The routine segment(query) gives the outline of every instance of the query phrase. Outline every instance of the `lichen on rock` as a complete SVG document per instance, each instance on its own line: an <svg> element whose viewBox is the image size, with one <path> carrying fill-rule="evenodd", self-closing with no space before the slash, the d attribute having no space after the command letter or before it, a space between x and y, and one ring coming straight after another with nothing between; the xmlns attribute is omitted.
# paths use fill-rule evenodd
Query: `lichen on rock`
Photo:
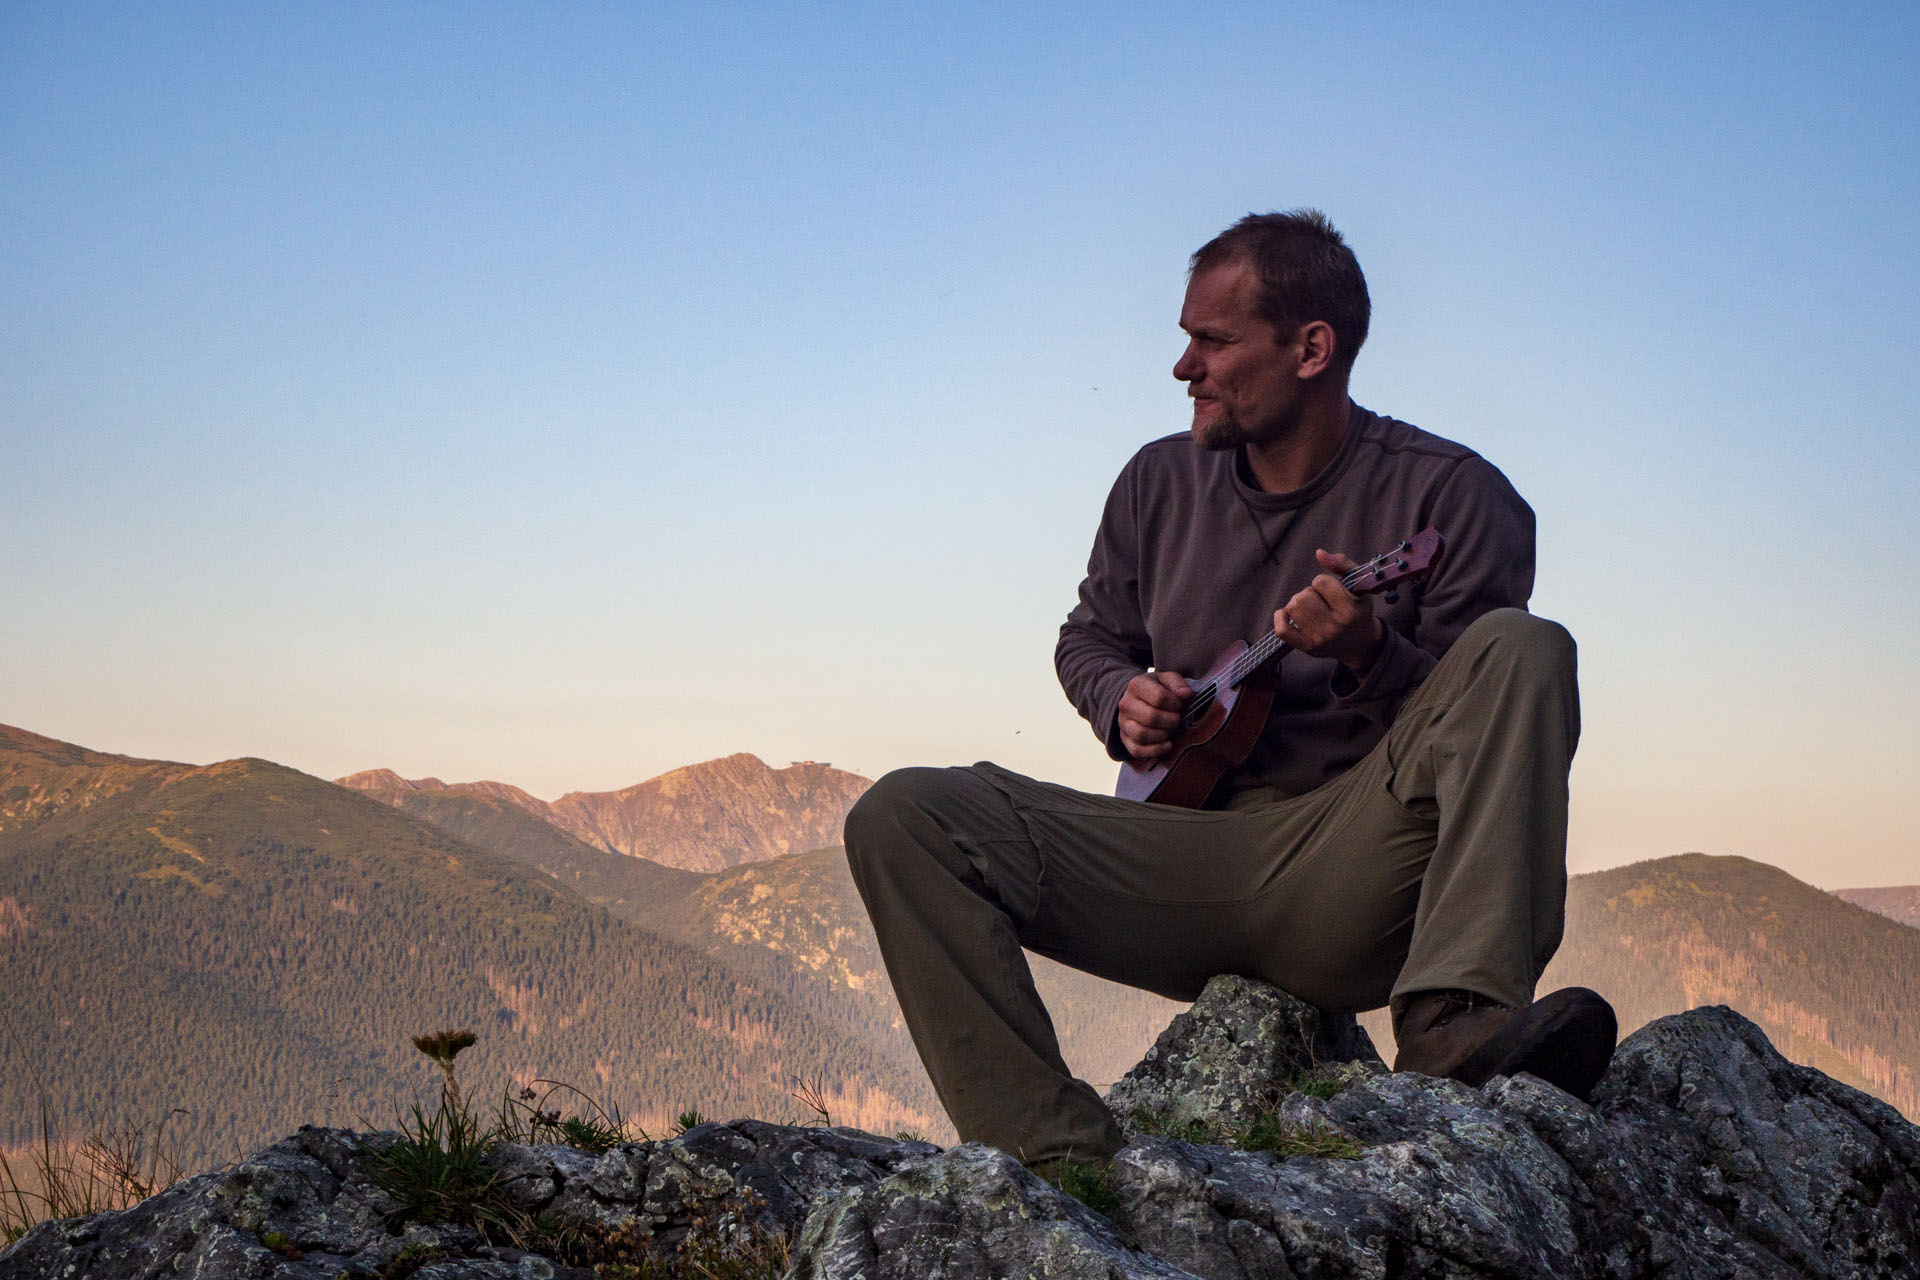
<svg viewBox="0 0 1920 1280"><path fill-rule="evenodd" d="M1251 1128L1304 1078L1332 1067L1358 1080L1386 1070L1368 1036L1351 1014L1329 1015L1273 986L1235 974L1213 977L1194 1006L1175 1017L1141 1061L1113 1086L1106 1101L1125 1131L1136 1136L1144 1132L1179 1132L1197 1127L1222 1134Z"/></svg>

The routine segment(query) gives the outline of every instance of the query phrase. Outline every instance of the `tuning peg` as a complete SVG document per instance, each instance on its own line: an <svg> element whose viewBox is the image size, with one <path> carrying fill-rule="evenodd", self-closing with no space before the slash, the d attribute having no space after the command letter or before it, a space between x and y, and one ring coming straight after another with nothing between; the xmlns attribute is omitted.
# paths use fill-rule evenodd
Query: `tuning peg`
<svg viewBox="0 0 1920 1280"><path fill-rule="evenodd" d="M1397 603L1399 598L1399 591L1397 587L1387 591L1383 597L1384 601L1389 605Z"/></svg>

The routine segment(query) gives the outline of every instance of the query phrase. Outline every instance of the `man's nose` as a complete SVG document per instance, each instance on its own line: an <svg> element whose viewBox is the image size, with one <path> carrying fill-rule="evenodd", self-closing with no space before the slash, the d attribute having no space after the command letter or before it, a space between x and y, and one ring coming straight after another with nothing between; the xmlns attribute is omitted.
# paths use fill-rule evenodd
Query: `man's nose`
<svg viewBox="0 0 1920 1280"><path fill-rule="evenodd" d="M1197 379L1199 371L1192 344L1189 343L1182 355L1176 362L1172 369L1173 377L1184 382L1191 382Z"/></svg>

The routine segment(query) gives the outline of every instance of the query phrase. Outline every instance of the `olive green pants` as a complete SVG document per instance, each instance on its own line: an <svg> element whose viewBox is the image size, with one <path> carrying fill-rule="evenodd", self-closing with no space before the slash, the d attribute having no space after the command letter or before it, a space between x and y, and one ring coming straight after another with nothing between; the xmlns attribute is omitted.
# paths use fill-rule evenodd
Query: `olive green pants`
<svg viewBox="0 0 1920 1280"><path fill-rule="evenodd" d="M1095 1091L1068 1071L1021 947L1117 982L1190 1001L1216 973L1261 978L1327 1010L1366 1010L1422 990L1456 988L1523 1005L1562 936L1568 776L1579 728L1573 640L1561 626L1515 610L1499 610L1475 622L1406 701L1382 742L1349 772L1300 798L1221 811L1190 811L1083 793L982 764L970 768L898 770L879 780L850 812L844 832L852 873L869 911L903 1015L936 1090L963 1140L989 1142L1027 1161L1110 1154L1122 1144L1117 1127Z"/></svg>

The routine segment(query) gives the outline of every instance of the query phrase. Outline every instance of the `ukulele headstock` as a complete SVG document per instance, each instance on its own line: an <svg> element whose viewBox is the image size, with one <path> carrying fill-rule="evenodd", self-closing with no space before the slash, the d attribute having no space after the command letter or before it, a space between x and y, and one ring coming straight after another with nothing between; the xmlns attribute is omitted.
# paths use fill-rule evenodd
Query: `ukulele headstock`
<svg viewBox="0 0 1920 1280"><path fill-rule="evenodd" d="M1376 557L1347 574L1344 580L1352 594L1361 595L1388 592L1409 581L1422 582L1436 566L1444 550L1444 539L1437 529L1430 526L1402 542L1398 547Z"/></svg>

